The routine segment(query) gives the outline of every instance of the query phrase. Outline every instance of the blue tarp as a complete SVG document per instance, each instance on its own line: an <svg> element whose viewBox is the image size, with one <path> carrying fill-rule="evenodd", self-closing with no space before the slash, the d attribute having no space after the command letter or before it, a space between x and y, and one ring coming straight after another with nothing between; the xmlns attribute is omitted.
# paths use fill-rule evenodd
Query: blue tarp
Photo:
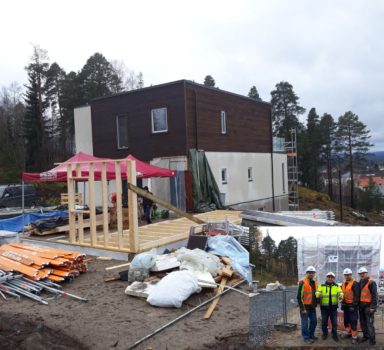
<svg viewBox="0 0 384 350"><path fill-rule="evenodd" d="M54 211L56 212L51 212L39 214L37 213L32 213L26 214L11 218L0 220L0 230L10 231L17 232L21 232L23 229L23 225L27 225L38 220L46 218L61 217L68 217L68 211ZM24 215L24 220L23 218Z"/></svg>

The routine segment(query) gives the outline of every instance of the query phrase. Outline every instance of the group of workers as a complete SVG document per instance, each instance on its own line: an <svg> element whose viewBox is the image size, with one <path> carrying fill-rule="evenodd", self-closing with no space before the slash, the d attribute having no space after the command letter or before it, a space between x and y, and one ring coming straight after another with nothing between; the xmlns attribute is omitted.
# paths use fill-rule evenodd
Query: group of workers
<svg viewBox="0 0 384 350"><path fill-rule="evenodd" d="M344 317L344 324L346 333L342 337L350 337L353 345L362 342L369 341L370 345L376 345L374 322L374 314L377 308L378 300L377 286L375 281L369 277L368 271L365 267L361 267L358 271L360 281L356 281L353 277L351 269L347 268L343 271L344 276L344 280L341 286L335 282L335 274L332 272L327 273L325 283L320 285L315 278L316 270L314 266L309 266L306 270L306 276L299 281L297 298L300 309L302 335L306 343L311 344L318 339L314 334L317 325L316 306L320 305L322 324L322 339L325 340L328 336L328 320L330 320L332 327L332 337L337 343L339 340L337 329L337 312L340 301ZM358 340L358 332L357 327L358 317L360 320L360 326L364 336Z"/></svg>

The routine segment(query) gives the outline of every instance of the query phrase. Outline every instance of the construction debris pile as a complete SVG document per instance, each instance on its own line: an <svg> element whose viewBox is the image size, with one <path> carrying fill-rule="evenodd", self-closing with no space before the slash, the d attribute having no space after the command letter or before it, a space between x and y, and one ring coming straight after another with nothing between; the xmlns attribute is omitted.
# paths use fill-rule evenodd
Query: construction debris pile
<svg viewBox="0 0 384 350"><path fill-rule="evenodd" d="M208 238L206 250L198 248L190 249L184 247L166 254L158 255L153 251L139 254L131 262L127 275L127 280L131 283L126 289L125 293L130 296L143 297L152 305L162 307L181 307L183 302L195 293L199 293L204 289L208 291L214 289L217 295L221 294L225 289L231 289L235 286L249 279L249 258L247 250L243 247L231 236L224 236L218 235ZM209 319L219 299L217 298L213 302L204 317Z"/></svg>
<svg viewBox="0 0 384 350"><path fill-rule="evenodd" d="M87 265L85 259L85 254L39 246L17 243L12 243L0 246L0 269L6 272L12 272L19 273L32 280L37 281L47 279L53 282L60 282L68 280L72 280L81 273L87 271Z"/></svg>

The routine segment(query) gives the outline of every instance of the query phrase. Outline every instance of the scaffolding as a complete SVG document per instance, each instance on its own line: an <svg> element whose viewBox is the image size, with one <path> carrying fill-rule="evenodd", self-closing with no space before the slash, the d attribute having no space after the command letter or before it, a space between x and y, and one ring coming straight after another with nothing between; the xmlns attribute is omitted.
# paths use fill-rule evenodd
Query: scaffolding
<svg viewBox="0 0 384 350"><path fill-rule="evenodd" d="M285 145L285 150L287 153L287 165L288 187L288 201L290 210L298 210L299 208L298 180L298 169L297 152L297 148L296 129L290 129L290 140L286 140Z"/></svg>

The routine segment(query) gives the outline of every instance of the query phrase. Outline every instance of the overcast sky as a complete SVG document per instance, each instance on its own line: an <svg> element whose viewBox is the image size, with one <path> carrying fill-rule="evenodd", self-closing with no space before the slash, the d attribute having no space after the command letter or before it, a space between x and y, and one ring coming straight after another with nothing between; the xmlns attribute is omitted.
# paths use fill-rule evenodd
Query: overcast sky
<svg viewBox="0 0 384 350"><path fill-rule="evenodd" d="M202 82L207 74L211 74L221 89L241 94L247 94L251 86L255 84L263 100L270 101L270 93L278 82L285 80L292 84L302 106L308 110L314 106L320 115L326 112L332 114L335 119L348 110L355 112L371 131L374 150L384 150L384 125L383 121L384 101L384 72L383 68L384 48L384 1L379 0L311 1L307 0L223 1L147 1L85 0L47 1L14 0L2 2L0 26L1 37L0 74L0 86L8 86L13 80L25 85L27 79L25 69L32 52L31 42L48 51L51 63L55 61L66 71L79 71L92 54L99 51L109 60L122 60L131 70L143 72L145 86L158 84L181 79L188 79Z"/></svg>

